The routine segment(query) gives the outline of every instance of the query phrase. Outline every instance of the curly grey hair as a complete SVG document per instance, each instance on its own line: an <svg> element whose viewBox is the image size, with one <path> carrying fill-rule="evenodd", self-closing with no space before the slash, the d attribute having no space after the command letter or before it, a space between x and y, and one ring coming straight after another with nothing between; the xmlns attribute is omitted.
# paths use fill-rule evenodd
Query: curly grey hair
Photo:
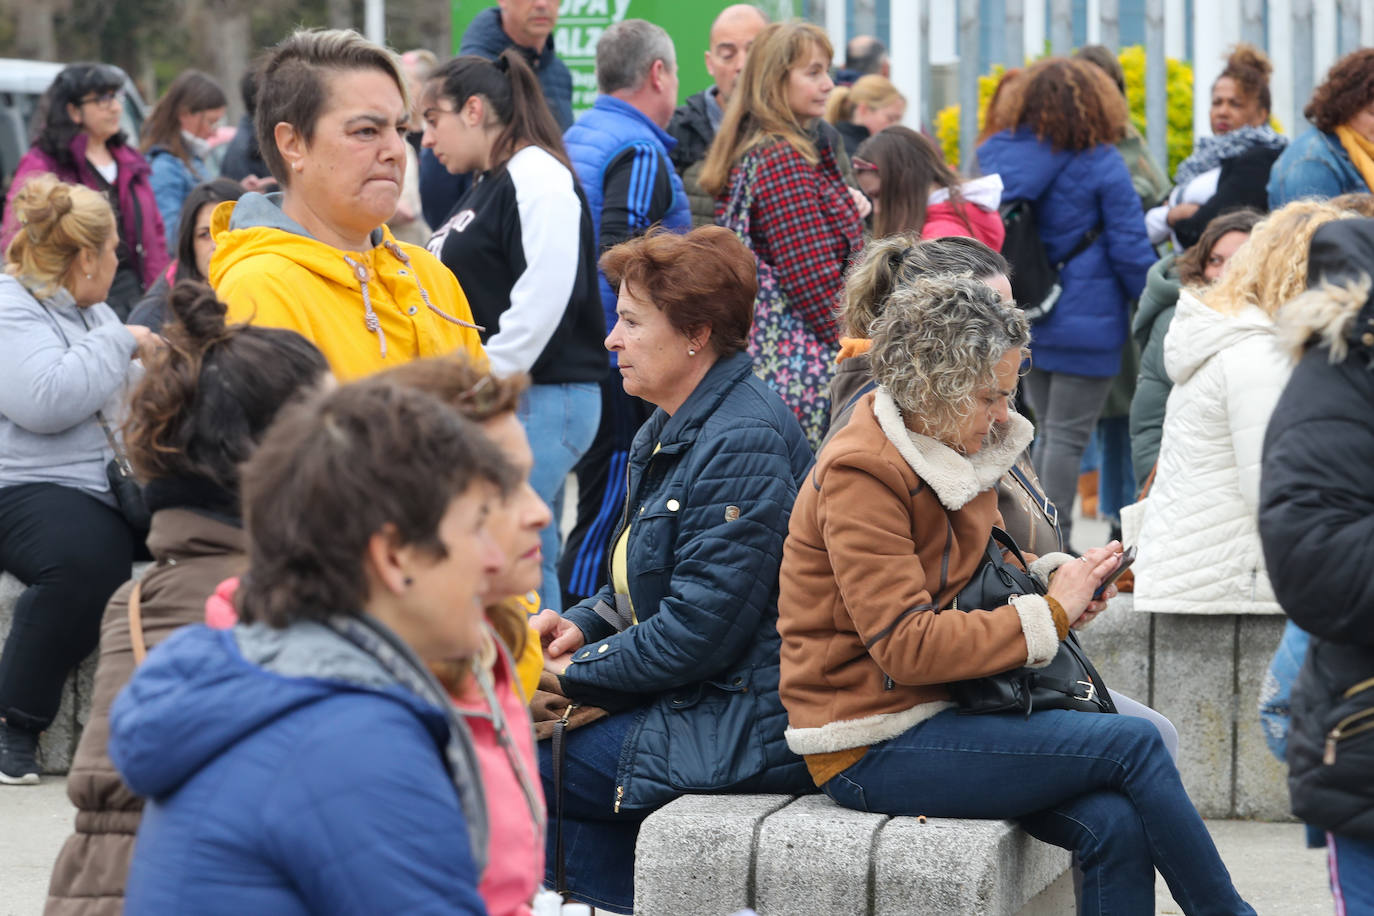
<svg viewBox="0 0 1374 916"><path fill-rule="evenodd" d="M966 277L939 276L919 279L894 291L873 323L871 361L875 378L892 396L904 414L919 417L928 435L946 442L957 441L962 423L975 412L977 393L993 383L995 366L1008 351L1023 349L1030 341L1029 325L1023 312L982 282Z"/></svg>

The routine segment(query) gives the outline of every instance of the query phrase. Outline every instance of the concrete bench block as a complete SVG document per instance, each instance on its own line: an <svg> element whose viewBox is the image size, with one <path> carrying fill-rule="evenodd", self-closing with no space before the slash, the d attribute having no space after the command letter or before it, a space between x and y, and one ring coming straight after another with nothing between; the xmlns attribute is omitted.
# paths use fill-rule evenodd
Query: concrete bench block
<svg viewBox="0 0 1374 916"><path fill-rule="evenodd" d="M98 650L91 653L68 677L57 714L52 724L40 737L38 755L39 765L45 774L60 775L68 772L84 725L89 715L93 692L93 682L99 655ZM8 637L13 621L14 606L25 587L11 575L0 572L0 645ZM141 576L150 563L136 563L132 569L132 577Z"/></svg>
<svg viewBox="0 0 1374 916"><path fill-rule="evenodd" d="M818 913L869 913L874 842L884 824L890 820L886 815L872 814L841 808L825 795L812 795L799 798L764 821L759 837L756 871L756 909L767 916L813 916ZM936 869L950 864L941 859Z"/></svg>
<svg viewBox="0 0 1374 916"><path fill-rule="evenodd" d="M1238 703L1234 816L1240 818L1275 821L1292 819L1286 780L1288 768L1270 753L1260 726L1257 712L1259 691L1270 661L1280 641L1286 618L1279 616L1250 616L1240 618L1238 665Z"/></svg>
<svg viewBox="0 0 1374 916"><path fill-rule="evenodd" d="M1070 852L1039 842L1008 821L893 818L882 826L873 849L874 875L873 913L885 916L975 916L998 913L1021 913L1033 899L1043 912L1073 913L1074 909L1073 883L1058 881L1071 868ZM1035 899L1053 885L1058 899Z"/></svg>
<svg viewBox="0 0 1374 916"><path fill-rule="evenodd" d="M1150 661L1152 641L1152 621L1150 615L1131 613L1131 596L1124 595L1110 601L1108 609L1077 635L1108 687L1148 705L1151 691L1150 678Z"/></svg>
<svg viewBox="0 0 1374 916"><path fill-rule="evenodd" d="M1232 769L1235 752L1234 733L1237 717L1235 637L1237 619L1232 615L1211 616L1156 614L1155 691L1152 705L1172 721L1180 734L1178 764L1185 788L1203 817L1227 817L1232 811Z"/></svg>
<svg viewBox="0 0 1374 916"><path fill-rule="evenodd" d="M679 798L650 815L642 824L636 844L635 879L635 911L638 916L724 916L750 905L754 898L754 857L759 830L766 817L793 801L788 795L692 795Z"/></svg>

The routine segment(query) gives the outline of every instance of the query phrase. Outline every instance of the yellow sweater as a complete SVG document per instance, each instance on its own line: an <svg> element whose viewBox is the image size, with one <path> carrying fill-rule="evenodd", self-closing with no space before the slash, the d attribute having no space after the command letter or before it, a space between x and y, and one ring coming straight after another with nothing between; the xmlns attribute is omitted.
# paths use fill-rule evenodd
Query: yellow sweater
<svg viewBox="0 0 1374 916"><path fill-rule="evenodd" d="M216 206L211 226L217 245L209 270L209 282L228 305L228 320L296 330L320 348L339 381L349 381L416 358L449 354L461 350L486 365L477 330L456 322L473 323L469 303L452 272L421 247L396 242L387 227L380 227L380 244L365 252L339 250L302 233L268 197L248 194L242 204L229 201ZM248 209L236 219L235 211L240 205Z"/></svg>

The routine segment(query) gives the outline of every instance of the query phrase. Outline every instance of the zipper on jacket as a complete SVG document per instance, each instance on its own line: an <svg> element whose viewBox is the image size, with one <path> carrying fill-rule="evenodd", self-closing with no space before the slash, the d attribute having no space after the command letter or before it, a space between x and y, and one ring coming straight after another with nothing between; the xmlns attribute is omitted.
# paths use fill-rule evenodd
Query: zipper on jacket
<svg viewBox="0 0 1374 916"><path fill-rule="evenodd" d="M1328 766L1333 765L1336 761L1338 742L1370 730L1374 729L1374 708L1369 708L1355 713L1341 720L1328 734L1326 739L1323 757L1323 764ZM1360 721L1366 719L1370 721Z"/></svg>
<svg viewBox="0 0 1374 916"><path fill-rule="evenodd" d="M619 813L624 794L624 790L623 786L616 786L616 799L613 808L613 813Z"/></svg>

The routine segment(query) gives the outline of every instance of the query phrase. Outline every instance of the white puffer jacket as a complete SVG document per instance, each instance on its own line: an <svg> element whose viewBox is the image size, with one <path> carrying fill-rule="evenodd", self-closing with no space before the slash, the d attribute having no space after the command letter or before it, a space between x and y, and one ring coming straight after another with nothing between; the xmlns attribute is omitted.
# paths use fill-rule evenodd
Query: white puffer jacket
<svg viewBox="0 0 1374 916"><path fill-rule="evenodd" d="M1290 374L1290 365L1270 317L1254 306L1235 316L1221 315L1184 290L1164 344L1165 367L1175 385L1168 399L1156 479L1147 498L1136 565L1134 608L1139 611L1199 614L1282 614L1268 579L1256 524L1263 438L1269 418Z"/></svg>

